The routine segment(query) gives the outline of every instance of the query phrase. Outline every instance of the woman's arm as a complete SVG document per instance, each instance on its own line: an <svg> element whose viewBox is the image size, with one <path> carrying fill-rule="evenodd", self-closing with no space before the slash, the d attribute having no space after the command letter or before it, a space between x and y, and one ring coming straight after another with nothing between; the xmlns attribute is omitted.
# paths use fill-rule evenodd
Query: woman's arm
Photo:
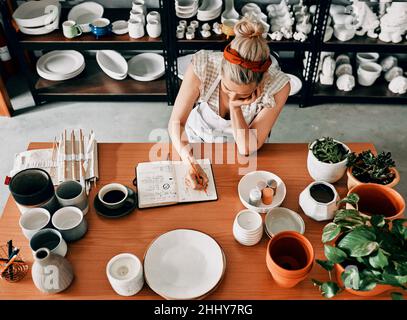
<svg viewBox="0 0 407 320"><path fill-rule="evenodd" d="M235 102L231 102L231 106L230 110L233 130L236 143L240 154L249 155L261 148L266 140L280 113L287 100L290 90L290 83L288 82L274 97L276 103L273 108L263 108L257 115L249 127L246 123L240 106L247 103L243 103L239 104ZM256 92L256 98L260 93Z"/></svg>

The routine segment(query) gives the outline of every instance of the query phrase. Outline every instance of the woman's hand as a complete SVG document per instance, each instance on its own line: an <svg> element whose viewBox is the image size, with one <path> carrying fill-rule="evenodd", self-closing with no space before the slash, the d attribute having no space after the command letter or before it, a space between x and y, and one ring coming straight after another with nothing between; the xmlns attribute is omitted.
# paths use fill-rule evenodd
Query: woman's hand
<svg viewBox="0 0 407 320"><path fill-rule="evenodd" d="M189 169L188 173L186 177L186 183L192 188L196 190L202 190L206 189L208 184L209 180L205 172L201 167L199 164L195 163L194 164L190 163L189 165Z"/></svg>
<svg viewBox="0 0 407 320"><path fill-rule="evenodd" d="M231 110L235 108L239 108L244 105L249 105L256 101L261 95L263 89L263 85L259 85L248 98L242 99L230 99L229 102L229 106Z"/></svg>

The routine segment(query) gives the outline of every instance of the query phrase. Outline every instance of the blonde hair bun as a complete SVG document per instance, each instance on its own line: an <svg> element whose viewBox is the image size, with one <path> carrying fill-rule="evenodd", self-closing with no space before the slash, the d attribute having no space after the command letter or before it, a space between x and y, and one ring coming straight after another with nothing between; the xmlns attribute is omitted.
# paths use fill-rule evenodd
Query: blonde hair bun
<svg viewBox="0 0 407 320"><path fill-rule="evenodd" d="M262 36L262 35L265 31L263 24L259 21L254 18L249 18L245 17L237 22L234 28L234 30L236 37L246 38L250 39L254 38L258 38Z"/></svg>

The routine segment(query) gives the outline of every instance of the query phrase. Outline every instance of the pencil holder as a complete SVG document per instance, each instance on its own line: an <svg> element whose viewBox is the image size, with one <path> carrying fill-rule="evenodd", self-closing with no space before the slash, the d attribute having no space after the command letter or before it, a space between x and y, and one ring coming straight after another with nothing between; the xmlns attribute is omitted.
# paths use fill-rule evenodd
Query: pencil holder
<svg viewBox="0 0 407 320"><path fill-rule="evenodd" d="M9 282L17 282L24 278L27 273L29 269L28 264L24 260L21 254L19 253L11 266L10 266L0 275L0 279L3 279ZM8 261L8 247L5 245L0 246L0 266L5 265Z"/></svg>

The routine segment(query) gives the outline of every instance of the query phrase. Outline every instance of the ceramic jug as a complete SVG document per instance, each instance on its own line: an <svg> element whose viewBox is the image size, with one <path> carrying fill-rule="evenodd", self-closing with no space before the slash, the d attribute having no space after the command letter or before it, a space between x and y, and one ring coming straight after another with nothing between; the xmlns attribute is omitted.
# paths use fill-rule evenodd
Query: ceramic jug
<svg viewBox="0 0 407 320"><path fill-rule="evenodd" d="M41 292L52 294L58 293L63 291L69 287L73 280L74 276L72 267L68 260L59 255L51 253L47 248L41 248L36 251L34 255L35 262L32 267L32 278L35 285Z"/></svg>

